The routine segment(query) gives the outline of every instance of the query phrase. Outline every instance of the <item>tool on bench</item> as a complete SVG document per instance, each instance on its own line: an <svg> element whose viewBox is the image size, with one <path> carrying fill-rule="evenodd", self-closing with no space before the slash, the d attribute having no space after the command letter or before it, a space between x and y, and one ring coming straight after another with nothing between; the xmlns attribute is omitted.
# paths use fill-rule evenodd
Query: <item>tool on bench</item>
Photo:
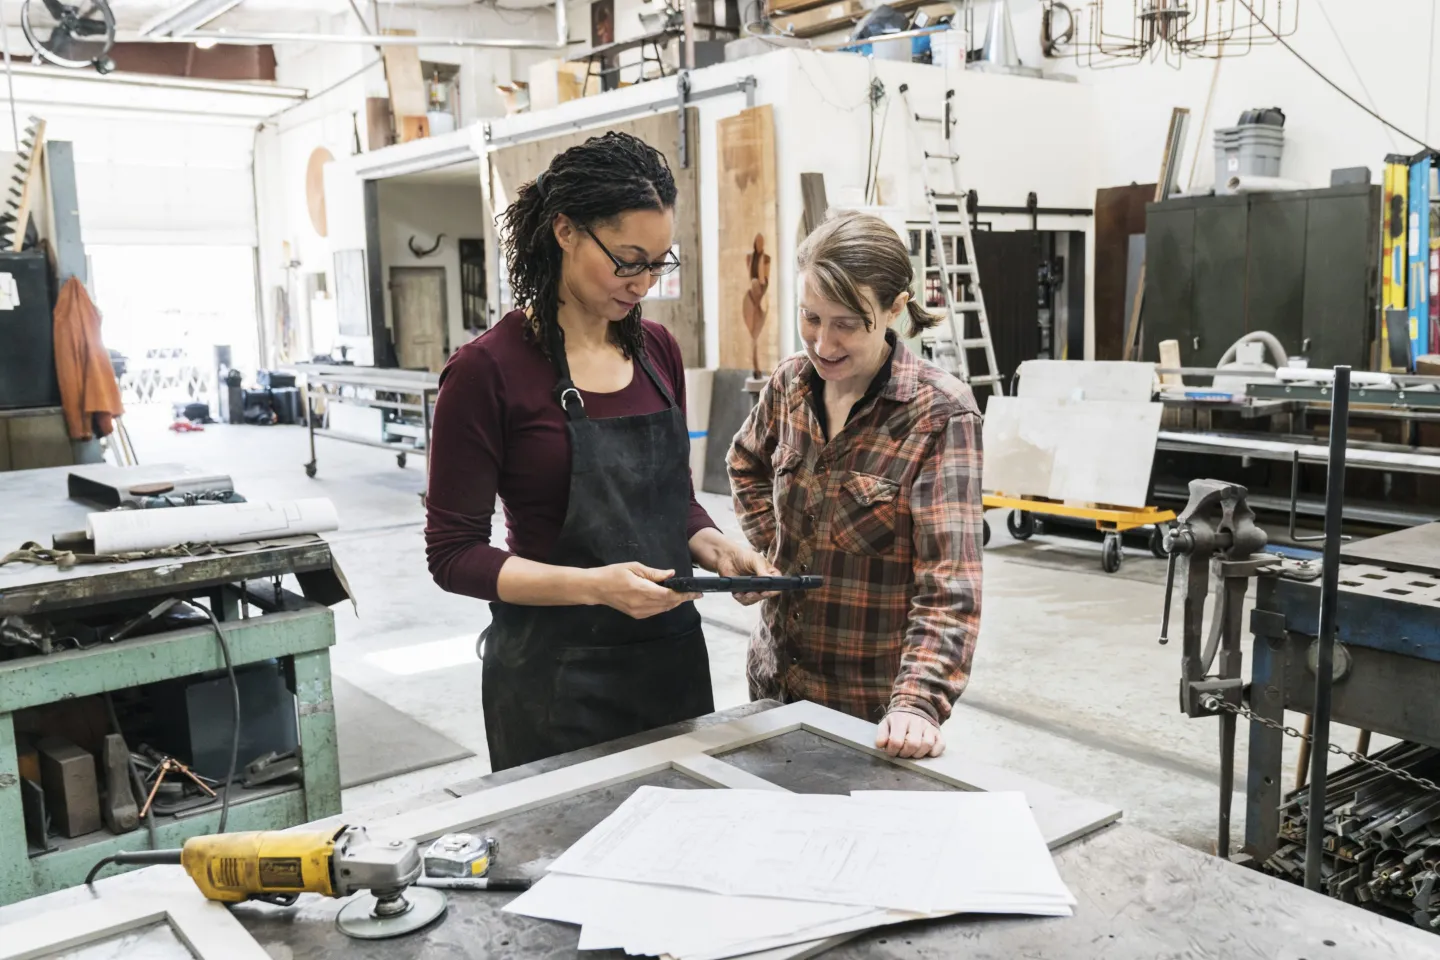
<svg viewBox="0 0 1440 960"><path fill-rule="evenodd" d="M528 878L499 878L487 876L498 849L498 841L494 838L461 833L444 835L437 839L426 852L423 863L424 872L415 885L430 888L460 890L485 890L499 892L519 892L529 889L533 882Z"/></svg>
<svg viewBox="0 0 1440 960"><path fill-rule="evenodd" d="M813 589L823 586L823 577L816 575L799 576L673 577L661 582L661 586L680 592L721 593L759 593Z"/></svg>
<svg viewBox="0 0 1440 960"><path fill-rule="evenodd" d="M171 773L177 773L189 778L204 793L213 798L217 796L216 791L206 784L203 779L192 771L189 767L172 757L157 754L142 746L142 752L150 759L155 760L155 766L153 771L154 781L139 815L142 819L148 814L167 775Z"/></svg>
<svg viewBox="0 0 1440 960"><path fill-rule="evenodd" d="M499 843L493 838L461 833L443 835L434 841L424 855L423 862L424 874L434 878L476 878L485 876Z"/></svg>
<svg viewBox="0 0 1440 960"><path fill-rule="evenodd" d="M417 886L440 889L463 890L484 890L496 892L522 892L529 889L534 882L528 878L452 878L423 876L416 881Z"/></svg>
<svg viewBox="0 0 1440 960"><path fill-rule="evenodd" d="M264 831L196 837L186 841L182 849L124 852L105 858L93 867L85 883L91 883L104 865L181 865L207 899L224 903L258 900L281 906L293 905L302 892L341 899L365 891L340 909L336 924L343 933L359 939L387 939L419 930L443 916L449 903L439 890L412 886L423 872L417 845L411 840L382 840L370 837L363 827L346 826L318 831Z"/></svg>

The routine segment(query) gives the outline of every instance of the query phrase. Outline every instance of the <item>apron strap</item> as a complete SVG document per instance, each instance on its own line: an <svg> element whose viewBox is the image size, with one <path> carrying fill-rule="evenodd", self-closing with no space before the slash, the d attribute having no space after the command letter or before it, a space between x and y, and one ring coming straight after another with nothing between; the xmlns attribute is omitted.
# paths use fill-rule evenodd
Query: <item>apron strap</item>
<svg viewBox="0 0 1440 960"><path fill-rule="evenodd" d="M569 421L587 419L582 396L571 378L563 341L563 335L557 322L544 325L553 366L557 375L557 380L553 393L556 400L565 412ZM651 380L670 408L677 407L672 390L654 368L642 346L635 358L644 372Z"/></svg>
<svg viewBox="0 0 1440 960"><path fill-rule="evenodd" d="M557 322L541 323L544 328L553 366L558 377L553 393L556 400L565 412L568 419L572 421L587 419L583 399L571 378L561 330Z"/></svg>
<svg viewBox="0 0 1440 960"><path fill-rule="evenodd" d="M650 362L642 346L636 358L644 371L652 381L665 400L668 406L672 408L677 405L671 390L667 385L664 379L660 377Z"/></svg>

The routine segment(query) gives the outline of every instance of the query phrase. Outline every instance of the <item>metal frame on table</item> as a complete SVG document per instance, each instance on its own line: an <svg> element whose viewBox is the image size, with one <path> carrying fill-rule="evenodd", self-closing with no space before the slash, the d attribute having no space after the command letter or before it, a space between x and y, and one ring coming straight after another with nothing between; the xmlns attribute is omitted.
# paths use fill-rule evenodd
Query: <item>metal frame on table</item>
<svg viewBox="0 0 1440 960"><path fill-rule="evenodd" d="M1118 808L1075 796L1023 776L966 758L961 751L951 751L937 758L914 760L892 759L874 747L874 725L808 702L790 704L729 722L697 728L693 732L578 763L365 824L375 834L425 842L448 832L465 831L538 807L671 769L716 788L784 790L727 762L720 754L802 730L959 789L1023 791L1046 842L1053 849L1098 830L1122 816ZM150 892L151 909L178 909L197 897L193 884L175 868L155 867L101 881L95 889L102 903L142 886ZM66 929L68 911L56 907L5 929L24 929L35 952L9 955L0 947L0 960L26 960L74 943ZM784 947L765 954L772 960L798 960L850 939L850 934ZM256 946L253 937L234 930L226 946L218 950L193 948L198 960L217 960L238 955L227 950Z"/></svg>
<svg viewBox="0 0 1440 960"><path fill-rule="evenodd" d="M160 923L166 923L194 956L240 960L269 960L269 954L249 937L240 923L222 904L206 901L196 889L187 895L182 891L168 895L163 903L148 897L135 896L108 898L66 910L62 921L49 915L5 926L5 935L0 940L0 960L42 960L56 956L61 951L74 950Z"/></svg>

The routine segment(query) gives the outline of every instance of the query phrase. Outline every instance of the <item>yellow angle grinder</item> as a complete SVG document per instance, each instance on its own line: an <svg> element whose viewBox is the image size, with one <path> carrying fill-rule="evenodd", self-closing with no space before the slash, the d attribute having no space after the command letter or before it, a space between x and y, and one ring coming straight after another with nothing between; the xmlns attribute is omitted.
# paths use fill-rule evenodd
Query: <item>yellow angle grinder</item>
<svg viewBox="0 0 1440 960"><path fill-rule="evenodd" d="M175 864L183 867L207 899L227 903L258 900L284 906L292 905L302 892L340 898L367 891L341 908L336 925L348 936L363 939L393 938L421 929L441 917L448 907L445 895L437 889L410 886L422 875L422 861L415 841L372 839L363 827L349 826L319 831L262 831L195 837L186 841L182 849L125 852L103 859L90 871L87 886L106 864L133 865Z"/></svg>

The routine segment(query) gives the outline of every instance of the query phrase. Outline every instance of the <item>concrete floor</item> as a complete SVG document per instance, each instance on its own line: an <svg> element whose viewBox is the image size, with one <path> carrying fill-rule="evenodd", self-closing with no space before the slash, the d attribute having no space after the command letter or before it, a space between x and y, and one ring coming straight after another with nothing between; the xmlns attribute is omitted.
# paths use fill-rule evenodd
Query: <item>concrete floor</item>
<svg viewBox="0 0 1440 960"><path fill-rule="evenodd" d="M1166 567L1142 548L1127 548L1125 566L1114 576L1100 571L1098 544L1047 535L1019 543L1006 534L1003 512L991 512L992 539L985 556L983 624L970 686L944 729L950 748L1122 808L1127 823L1203 849L1213 849L1218 769L1217 722L1187 719L1177 710L1178 644L1157 645ZM358 810L484 774L489 770L480 699L480 665L474 654L475 639L489 619L483 602L444 593L431 581L425 565L423 535L424 460L413 457L405 470L385 451L319 438L318 477L309 480L302 469L310 454L304 428L209 426L203 434L171 434L161 410L140 410L126 417L142 463L179 462L227 473L250 500L329 496L337 506L343 527L329 538L358 603L334 608L338 642L332 653L333 672L476 752L474 757L345 791L345 809ZM745 703L744 653L755 612L721 595L702 600L718 708ZM728 534L738 535L728 498L701 494L708 511ZM1246 730L1240 727L1234 837L1243 837L1243 783ZM1335 742L1352 746L1354 733L1337 728Z"/></svg>

